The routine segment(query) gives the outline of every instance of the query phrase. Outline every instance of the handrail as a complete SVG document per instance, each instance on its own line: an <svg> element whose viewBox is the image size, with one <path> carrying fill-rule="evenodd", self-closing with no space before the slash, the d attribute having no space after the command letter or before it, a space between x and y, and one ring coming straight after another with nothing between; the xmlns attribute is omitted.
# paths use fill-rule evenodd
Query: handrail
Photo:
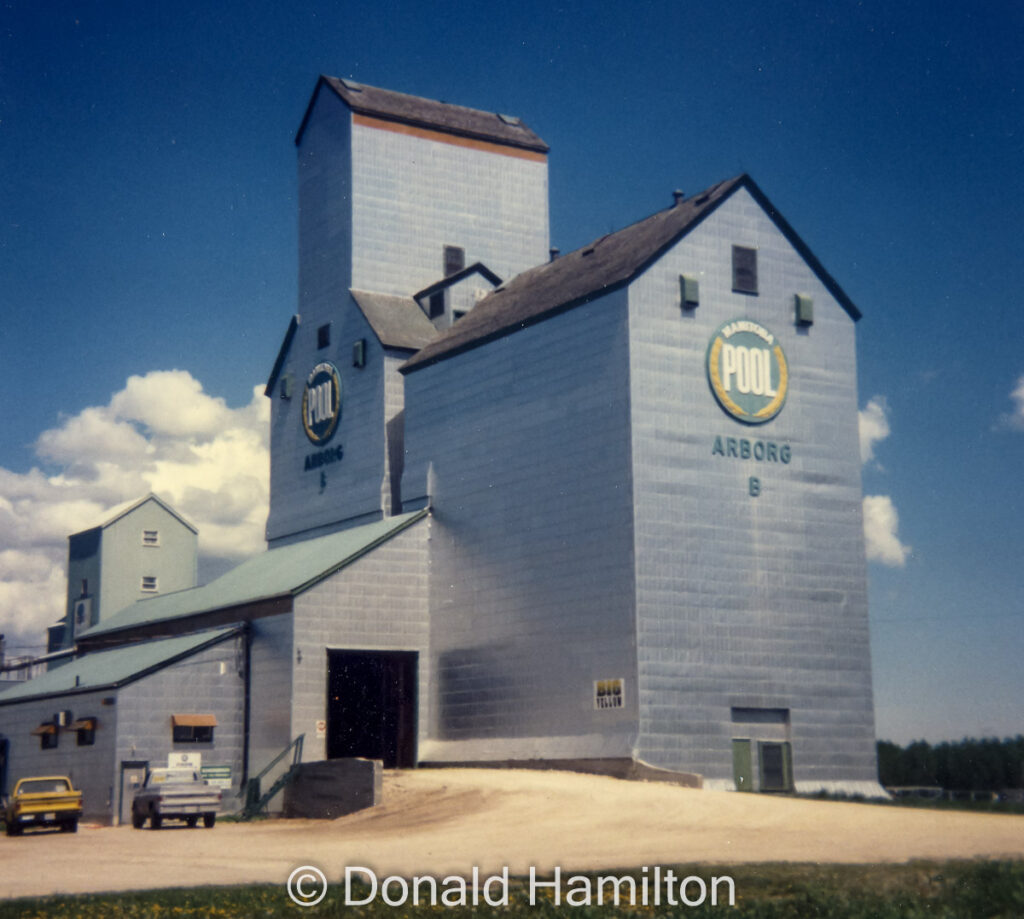
<svg viewBox="0 0 1024 919"><path fill-rule="evenodd" d="M295 748L292 760L292 766L297 765L301 760L302 751L304 739L304 734L300 734L288 745L262 770L255 776L249 778L249 782L258 782L270 771ZM246 793L246 785L239 789L237 796L242 798Z"/></svg>
<svg viewBox="0 0 1024 919"><path fill-rule="evenodd" d="M270 800L297 775L297 766L301 763L304 734L300 734L287 746L256 776L251 778L240 788L237 797L245 797L245 802L240 815L242 820L248 820L265 810ZM292 751L292 761L287 770L280 775L266 793L261 794L261 779L287 756Z"/></svg>

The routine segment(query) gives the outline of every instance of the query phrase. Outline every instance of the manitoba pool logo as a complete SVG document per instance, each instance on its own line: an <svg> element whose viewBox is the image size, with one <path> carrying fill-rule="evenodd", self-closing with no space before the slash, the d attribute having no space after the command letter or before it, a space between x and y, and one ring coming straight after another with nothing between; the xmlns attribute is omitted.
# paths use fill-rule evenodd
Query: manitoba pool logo
<svg viewBox="0 0 1024 919"><path fill-rule="evenodd" d="M758 424L766 422L775 417L783 407L788 389L788 365L782 348L774 335L758 323L744 319L735 319L721 325L712 336L707 353L707 371L710 385L718 402L727 413L745 423Z"/></svg>
<svg viewBox="0 0 1024 919"><path fill-rule="evenodd" d="M322 362L317 364L307 378L302 401L302 421L306 435L313 444L320 446L328 442L336 429L341 413L341 384L337 368L331 362Z"/></svg>

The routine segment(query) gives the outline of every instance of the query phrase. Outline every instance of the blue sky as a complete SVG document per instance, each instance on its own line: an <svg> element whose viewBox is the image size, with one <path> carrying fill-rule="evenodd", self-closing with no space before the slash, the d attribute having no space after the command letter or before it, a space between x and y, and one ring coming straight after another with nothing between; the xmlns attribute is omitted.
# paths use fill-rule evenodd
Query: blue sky
<svg viewBox="0 0 1024 919"><path fill-rule="evenodd" d="M876 498L889 556L869 564L878 734L899 741L1024 732L1024 574L1024 336L1019 316L1024 202L1020 47L1024 15L1019 3L821 2L447 3L87 3L10 0L0 6L0 376L6 395L0 411L0 629L26 647L35 627L59 617L64 538L143 486L161 489L199 519L208 573L258 546L266 456L257 386L265 380L296 300L295 132L319 72L521 117L550 144L552 244L566 251L668 205L675 187L692 193L742 171L750 173L865 314L858 327L860 401L876 438L864 469L865 494ZM159 473L132 473L133 456Z"/></svg>

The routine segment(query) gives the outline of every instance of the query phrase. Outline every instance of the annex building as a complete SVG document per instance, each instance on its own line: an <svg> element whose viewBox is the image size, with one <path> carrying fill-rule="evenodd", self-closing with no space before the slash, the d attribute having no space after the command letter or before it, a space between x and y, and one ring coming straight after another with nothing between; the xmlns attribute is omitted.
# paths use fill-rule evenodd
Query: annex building
<svg viewBox="0 0 1024 919"><path fill-rule="evenodd" d="M30 732L54 711L75 718L107 655L123 660L126 682L94 689L116 730L99 769L113 815L124 776L142 762L190 749L228 773L235 789L301 734L305 761L354 755L380 758L388 765L539 762L624 774L646 767L699 776L707 788L877 794L858 432L854 305L750 176L733 177L562 257L549 248L547 145L519 120L322 76L298 129L299 295L265 390L271 401L271 495L266 552L207 585L137 601L76 636L80 657L17 694L0 693L0 731L6 736L11 770L38 769L49 754ZM123 706L157 676L191 667L202 677L162 680L160 704Z"/></svg>

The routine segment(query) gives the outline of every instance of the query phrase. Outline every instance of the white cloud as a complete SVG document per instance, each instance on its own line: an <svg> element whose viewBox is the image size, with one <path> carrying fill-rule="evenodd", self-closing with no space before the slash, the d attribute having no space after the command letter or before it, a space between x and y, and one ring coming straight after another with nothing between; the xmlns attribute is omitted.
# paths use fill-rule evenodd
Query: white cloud
<svg viewBox="0 0 1024 919"><path fill-rule="evenodd" d="M875 445L888 437L890 433L890 427L888 419L888 406L884 396L874 396L858 414L860 447L860 451L862 463L866 463L874 459L874 449Z"/></svg>
<svg viewBox="0 0 1024 919"><path fill-rule="evenodd" d="M882 495L879 496L864 496L863 501L864 530L867 556L869 561L875 561L890 567L903 567L913 548L900 542L897 530L899 522L897 511L890 497Z"/></svg>
<svg viewBox="0 0 1024 919"><path fill-rule="evenodd" d="M185 371L173 370L131 377L106 406L91 406L61 419L58 426L39 435L35 447L42 466L20 474L0 467L0 631L7 634L9 643L39 646L45 642L45 628L64 615L67 535L103 522L114 506L154 491L199 528L199 551L206 558L238 560L263 549L269 489L269 404L257 386L248 405L233 410L221 399L204 393L201 383Z"/></svg>
<svg viewBox="0 0 1024 919"><path fill-rule="evenodd" d="M1015 387L1010 394L1011 400L1015 403L1014 410L1001 416L1000 421L1000 426L1011 429L1024 431L1024 374L1017 381Z"/></svg>
<svg viewBox="0 0 1024 919"><path fill-rule="evenodd" d="M898 514L891 497L883 495L863 497L863 518L867 559L892 567L903 567L912 551L911 547L903 544L898 537ZM889 409L885 396L875 396L870 399L864 409L858 413L861 461L865 464L875 460L875 446L890 436Z"/></svg>

